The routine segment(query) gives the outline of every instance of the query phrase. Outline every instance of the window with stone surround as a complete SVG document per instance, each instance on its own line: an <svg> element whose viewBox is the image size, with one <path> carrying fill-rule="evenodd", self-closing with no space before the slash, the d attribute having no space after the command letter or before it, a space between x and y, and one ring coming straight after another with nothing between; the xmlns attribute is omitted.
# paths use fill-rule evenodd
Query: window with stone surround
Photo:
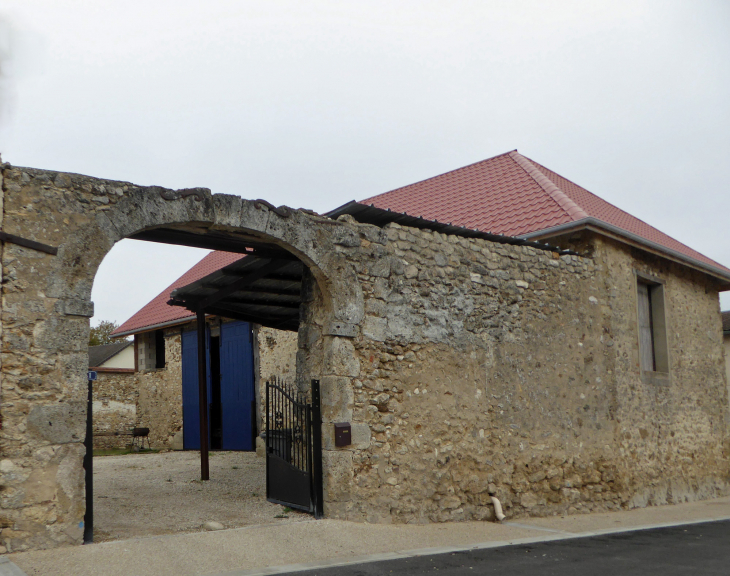
<svg viewBox="0 0 730 576"><path fill-rule="evenodd" d="M165 352L165 337L163 328L155 331L155 368L158 369L165 368L166 363Z"/></svg>
<svg viewBox="0 0 730 576"><path fill-rule="evenodd" d="M135 346L137 353L137 369L142 372L161 369L164 369L166 364L165 351L165 340L164 329L137 334L135 336Z"/></svg>
<svg viewBox="0 0 730 576"><path fill-rule="evenodd" d="M664 284L660 279L637 272L637 305L640 366L642 372L659 373L669 373L669 357L668 353L664 293Z"/></svg>

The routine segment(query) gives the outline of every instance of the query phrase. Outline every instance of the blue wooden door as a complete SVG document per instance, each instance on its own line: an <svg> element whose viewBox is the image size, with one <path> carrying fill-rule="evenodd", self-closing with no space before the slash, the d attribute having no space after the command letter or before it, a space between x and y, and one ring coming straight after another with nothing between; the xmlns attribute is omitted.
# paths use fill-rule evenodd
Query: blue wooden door
<svg viewBox="0 0 730 576"><path fill-rule="evenodd" d="M254 399L253 356L251 330L249 323L245 322L222 323L221 329L220 346L221 399L222 407L222 450L254 450L252 430L255 416L253 408Z"/></svg>
<svg viewBox="0 0 730 576"><path fill-rule="evenodd" d="M200 424L199 401L198 372L197 345L197 331L192 331L182 332L182 377L183 423L183 442L185 450L200 450Z"/></svg>

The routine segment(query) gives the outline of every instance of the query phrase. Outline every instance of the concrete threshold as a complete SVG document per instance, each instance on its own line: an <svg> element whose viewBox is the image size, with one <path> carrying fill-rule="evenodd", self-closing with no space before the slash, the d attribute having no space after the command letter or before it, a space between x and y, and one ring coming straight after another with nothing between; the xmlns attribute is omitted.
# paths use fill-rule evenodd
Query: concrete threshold
<svg viewBox="0 0 730 576"><path fill-rule="evenodd" d="M730 519L730 497L706 501L606 513L507 520L503 523L473 522L415 525L369 524L331 520L308 521L286 524L270 524L210 532L150 537L41 551L15 553L3 558L6 562L0 565L0 576L33 576L49 574L64 576L245 576L277 574L384 560L593 536ZM21 572L3 572L3 567L10 568L11 561Z"/></svg>

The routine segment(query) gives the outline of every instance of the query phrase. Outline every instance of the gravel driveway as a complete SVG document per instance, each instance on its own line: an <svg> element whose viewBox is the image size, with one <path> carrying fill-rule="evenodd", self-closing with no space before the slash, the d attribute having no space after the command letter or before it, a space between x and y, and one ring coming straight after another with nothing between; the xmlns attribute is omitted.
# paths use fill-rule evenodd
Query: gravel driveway
<svg viewBox="0 0 730 576"><path fill-rule="evenodd" d="M94 457L94 541L99 542L145 536L200 531L204 522L215 521L228 528L257 524L284 523L312 519L310 515L293 511L285 512L285 507L267 502L265 498L265 461L252 452L210 452L210 481L200 482L200 457L198 452L168 452L154 454Z"/></svg>

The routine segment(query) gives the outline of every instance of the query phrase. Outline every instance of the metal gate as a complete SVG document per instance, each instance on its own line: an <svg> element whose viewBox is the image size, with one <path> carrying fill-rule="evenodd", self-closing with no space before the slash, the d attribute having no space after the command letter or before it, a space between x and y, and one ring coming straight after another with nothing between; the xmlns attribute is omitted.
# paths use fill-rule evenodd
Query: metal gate
<svg viewBox="0 0 730 576"><path fill-rule="evenodd" d="M311 403L307 402L306 395L292 386L274 380L266 383L266 428L265 435L266 457L266 480L267 500L311 513L317 518L321 518L323 514L320 384L318 380L312 380Z"/></svg>

